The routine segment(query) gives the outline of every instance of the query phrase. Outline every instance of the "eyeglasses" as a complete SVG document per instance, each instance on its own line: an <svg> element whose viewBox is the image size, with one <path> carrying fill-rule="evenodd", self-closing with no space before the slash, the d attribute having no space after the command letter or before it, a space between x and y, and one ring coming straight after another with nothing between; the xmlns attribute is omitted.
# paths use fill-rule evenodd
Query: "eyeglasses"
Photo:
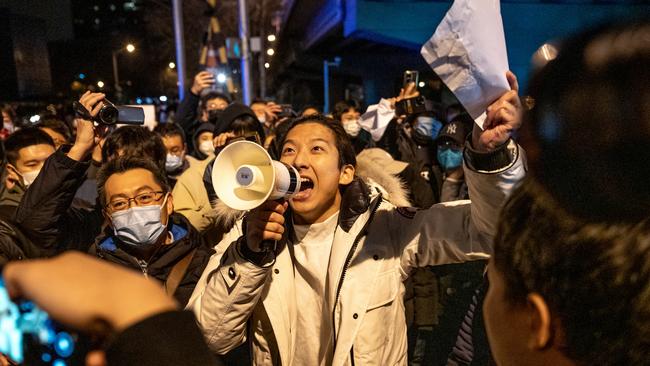
<svg viewBox="0 0 650 366"><path fill-rule="evenodd" d="M117 211L121 211L129 209L131 200L135 202L136 206L143 206L152 205L161 200L166 193L162 191L158 191L156 192L149 192L141 193L133 197L127 198L123 197L115 198L108 203L105 207L109 209L114 212Z"/></svg>

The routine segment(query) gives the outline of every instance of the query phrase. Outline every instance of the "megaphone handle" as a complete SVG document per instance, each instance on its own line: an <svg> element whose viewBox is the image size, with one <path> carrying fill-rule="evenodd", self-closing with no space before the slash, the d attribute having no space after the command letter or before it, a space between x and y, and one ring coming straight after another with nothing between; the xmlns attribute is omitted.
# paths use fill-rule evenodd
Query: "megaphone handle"
<svg viewBox="0 0 650 366"><path fill-rule="evenodd" d="M277 247L277 241L273 240L265 240L260 244L260 248L261 248L263 252L275 252L275 251Z"/></svg>

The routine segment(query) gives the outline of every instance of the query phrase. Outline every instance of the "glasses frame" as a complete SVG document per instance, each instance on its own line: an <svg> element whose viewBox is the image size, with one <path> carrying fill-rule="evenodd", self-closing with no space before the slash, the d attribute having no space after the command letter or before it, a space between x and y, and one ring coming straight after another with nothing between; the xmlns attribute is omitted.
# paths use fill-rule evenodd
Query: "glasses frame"
<svg viewBox="0 0 650 366"><path fill-rule="evenodd" d="M112 202L108 202L104 207L104 209L110 212L116 212L125 211L132 207L131 202L134 202L136 207L149 206L162 200L167 193L168 192L162 191L150 191L148 192L143 192L131 197L120 198L119 200L126 199L127 204L126 208L118 210L113 209L111 206ZM140 204L138 201L138 197L149 194L160 195L157 199L154 195L154 200L148 204Z"/></svg>

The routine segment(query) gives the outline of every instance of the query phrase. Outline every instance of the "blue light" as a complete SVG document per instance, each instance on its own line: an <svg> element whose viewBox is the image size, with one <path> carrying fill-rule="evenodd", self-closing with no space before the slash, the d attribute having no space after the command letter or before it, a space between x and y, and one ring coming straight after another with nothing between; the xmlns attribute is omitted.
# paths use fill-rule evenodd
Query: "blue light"
<svg viewBox="0 0 650 366"><path fill-rule="evenodd" d="M71 336L71 335L65 332L61 332L56 335L56 340L54 344L55 352L60 356L66 358L73 354L74 348L74 341Z"/></svg>
<svg viewBox="0 0 650 366"><path fill-rule="evenodd" d="M85 79L86 75L84 73L80 73L78 76L78 78L82 80Z"/></svg>
<svg viewBox="0 0 650 366"><path fill-rule="evenodd" d="M60 359L55 360L52 364L52 366L67 366L66 362Z"/></svg>
<svg viewBox="0 0 650 366"><path fill-rule="evenodd" d="M47 363L51 362L52 358L52 356L48 353L43 353L41 357L42 361L46 363Z"/></svg>
<svg viewBox="0 0 650 366"><path fill-rule="evenodd" d="M150 97L146 97L145 100L146 104L153 104L153 99Z"/></svg>
<svg viewBox="0 0 650 366"><path fill-rule="evenodd" d="M142 100L139 96L137 99L136 97L136 103L138 104L142 104Z"/></svg>

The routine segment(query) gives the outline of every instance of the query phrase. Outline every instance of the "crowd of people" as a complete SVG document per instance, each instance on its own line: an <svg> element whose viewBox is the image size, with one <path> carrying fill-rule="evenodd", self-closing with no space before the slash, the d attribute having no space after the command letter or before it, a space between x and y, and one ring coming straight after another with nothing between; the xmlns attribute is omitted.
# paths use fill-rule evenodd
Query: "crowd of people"
<svg viewBox="0 0 650 366"><path fill-rule="evenodd" d="M56 320L92 335L94 348L84 360L87 365L565 365L644 365L650 357L650 295L649 157L645 144L650 143L649 22L638 21L601 26L563 41L558 57L533 73L528 92L535 105L522 105L516 75L506 72L510 89L487 107L483 130L461 107L428 100L424 109L404 114L399 104L420 96L414 83L364 109L354 100L339 101L328 116L311 106L297 114L276 103L257 99L247 106L209 88L217 81L210 72L199 72L171 122L158 124L152 131L142 126L107 126L95 121L106 95L87 91L77 101L88 113L76 115L73 127L58 119L45 119L34 126L19 128L12 108L3 108L2 149L3 158L0 197L0 262L10 297L32 299ZM288 200L268 201L247 212L228 207L216 194L213 180L222 178L212 163L223 148L243 139L263 146L272 158L297 169L301 190ZM468 263L471 280L454 273L453 264ZM451 339L446 347L434 344L442 336ZM442 322L443 314L455 314L455 321ZM11 364L7 357L0 355L0 364Z"/></svg>

